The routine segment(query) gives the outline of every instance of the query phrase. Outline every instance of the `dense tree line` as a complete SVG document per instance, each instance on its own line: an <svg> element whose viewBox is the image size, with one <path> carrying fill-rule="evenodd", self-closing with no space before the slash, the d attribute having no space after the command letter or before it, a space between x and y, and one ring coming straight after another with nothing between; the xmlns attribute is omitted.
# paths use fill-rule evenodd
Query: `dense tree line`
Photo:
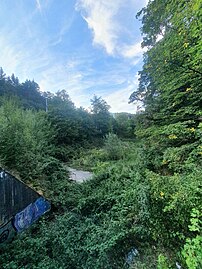
<svg viewBox="0 0 202 269"><path fill-rule="evenodd" d="M23 83L20 83L19 79L13 74L7 77L2 68L0 68L0 91L1 103L3 103L6 98L13 98L17 99L21 106L25 109L30 109L48 111L48 117L57 132L55 139L56 145L61 147L74 144L76 145L83 146L89 143L96 143L97 140L99 144L103 137L110 132L114 132L123 136L125 131L126 137L133 137L134 131L134 121L130 120L135 116L130 114L130 118L125 117L125 118L117 116L117 121L115 118L109 111L110 107L101 97L94 96L91 100L91 110L90 112L83 108L76 108L69 95L66 90L59 90L55 93L45 92L41 92L38 84L34 81L27 80Z"/></svg>

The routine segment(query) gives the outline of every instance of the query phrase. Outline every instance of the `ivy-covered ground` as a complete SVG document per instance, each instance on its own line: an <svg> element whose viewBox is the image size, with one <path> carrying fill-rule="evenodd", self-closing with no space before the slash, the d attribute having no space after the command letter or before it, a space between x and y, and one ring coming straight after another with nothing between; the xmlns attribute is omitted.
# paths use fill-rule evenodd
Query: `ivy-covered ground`
<svg viewBox="0 0 202 269"><path fill-rule="evenodd" d="M200 234L201 224L201 168L189 163L181 173L172 173L160 174L150 170L147 156L148 152L143 145L131 142L121 142L116 136L111 134L107 138L103 149L96 149L85 152L80 158L73 162L76 167L90 167L95 174L93 179L81 184L68 181L68 178L62 177L53 179L51 187L47 188L47 194L52 201L53 205L52 211L26 232L22 233L10 244L1 249L0 262L2 268L79 268L100 268L128 268L127 255L133 247L138 250L138 254L130 265L130 268L175 268L176 261L184 268L201 268L201 248L202 238Z"/></svg>

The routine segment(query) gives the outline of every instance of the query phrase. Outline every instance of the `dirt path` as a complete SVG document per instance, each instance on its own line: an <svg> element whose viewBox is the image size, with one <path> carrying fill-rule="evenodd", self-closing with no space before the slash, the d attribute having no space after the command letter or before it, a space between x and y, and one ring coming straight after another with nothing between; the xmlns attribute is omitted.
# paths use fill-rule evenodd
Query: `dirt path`
<svg viewBox="0 0 202 269"><path fill-rule="evenodd" d="M68 167L68 169L70 173L70 179L75 181L79 183L83 183L82 182L87 180L91 178L94 175L90 172L84 171L75 169Z"/></svg>

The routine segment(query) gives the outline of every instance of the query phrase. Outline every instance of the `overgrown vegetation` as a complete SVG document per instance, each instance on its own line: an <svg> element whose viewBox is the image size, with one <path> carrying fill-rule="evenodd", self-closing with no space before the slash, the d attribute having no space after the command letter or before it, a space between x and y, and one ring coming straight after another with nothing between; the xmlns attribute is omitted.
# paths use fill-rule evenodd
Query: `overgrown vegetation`
<svg viewBox="0 0 202 269"><path fill-rule="evenodd" d="M153 268L164 269L175 268L202 269L202 184L201 170L202 166L202 145L201 60L202 4L200 0L186 1L169 1L153 0L138 15L143 21L142 31L144 38L143 45L149 50L145 53L143 69L140 73L140 82L138 90L131 95L130 102L141 101L145 108L135 116L122 113L113 117L109 112L109 106L102 98L94 96L91 102L93 110L89 113L81 108L76 108L65 91L58 91L55 95L50 93L40 93L36 83L28 81L21 84L15 76L6 77L2 69L0 73L0 92L2 96L0 111L0 161L3 166L18 173L24 181L29 181L42 190L52 203L52 211L28 231L20 235L9 245L0 249L0 260L1 268L9 269L22 268L27 269L35 268L108 269L129 268L134 269ZM64 162L76 167L94 171L93 179L81 184L69 181ZM47 97L49 108L48 114L39 109ZM7 99L14 95L18 97L20 104ZM30 94L22 95L25 87Z"/></svg>

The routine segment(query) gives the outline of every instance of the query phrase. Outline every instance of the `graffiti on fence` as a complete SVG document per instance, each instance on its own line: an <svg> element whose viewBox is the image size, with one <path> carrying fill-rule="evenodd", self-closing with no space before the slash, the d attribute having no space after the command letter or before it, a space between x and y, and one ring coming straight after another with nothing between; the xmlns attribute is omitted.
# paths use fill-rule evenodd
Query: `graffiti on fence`
<svg viewBox="0 0 202 269"><path fill-rule="evenodd" d="M0 244L2 244L6 243L11 242L13 238L16 234L16 232L13 226L12 220L8 222L7 223L0 227Z"/></svg>
<svg viewBox="0 0 202 269"><path fill-rule="evenodd" d="M33 203L29 205L23 210L15 215L14 220L14 225L17 231L20 232L32 225L37 219L45 213L50 210L50 203L42 197L40 197Z"/></svg>

